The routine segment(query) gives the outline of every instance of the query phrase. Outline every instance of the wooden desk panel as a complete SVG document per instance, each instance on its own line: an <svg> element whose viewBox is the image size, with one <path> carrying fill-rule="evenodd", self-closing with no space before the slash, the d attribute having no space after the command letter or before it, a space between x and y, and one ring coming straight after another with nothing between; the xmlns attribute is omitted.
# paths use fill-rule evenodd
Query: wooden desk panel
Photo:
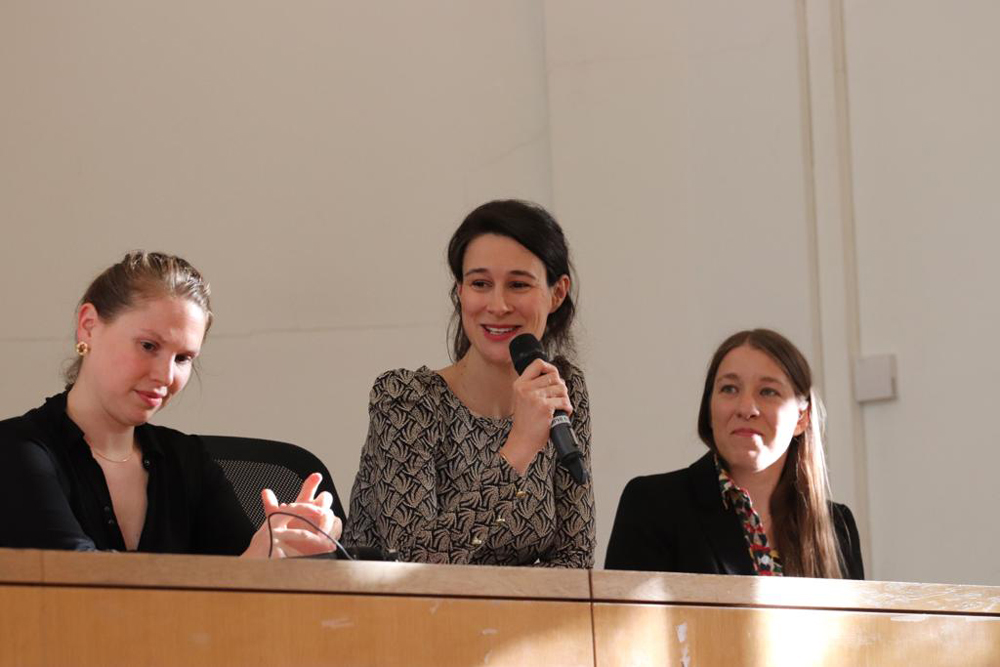
<svg viewBox="0 0 1000 667"><path fill-rule="evenodd" d="M407 665L435 667L442 665L594 665L590 610L588 603L546 601L278 593L48 587L41 592L44 608L41 643L43 655L21 653L19 664L92 666L123 665L267 665ZM16 664L7 648L0 645L0 665Z"/></svg>
<svg viewBox="0 0 1000 667"><path fill-rule="evenodd" d="M28 586L12 586L0 585L0 666L37 665L47 664L43 659L43 603L36 587Z"/></svg>
<svg viewBox="0 0 1000 667"><path fill-rule="evenodd" d="M0 665L303 665L320 664L383 665L679 665L683 667L802 665L959 665L1000 667L1000 587L668 574L329 561L254 561L217 557L0 550Z"/></svg>
<svg viewBox="0 0 1000 667"><path fill-rule="evenodd" d="M1000 617L929 614L832 611L809 609L776 609L597 603L594 607L596 662L597 667L680 665L684 667L722 666L759 667L827 667L896 665L908 667L997 667L1000 663Z"/></svg>

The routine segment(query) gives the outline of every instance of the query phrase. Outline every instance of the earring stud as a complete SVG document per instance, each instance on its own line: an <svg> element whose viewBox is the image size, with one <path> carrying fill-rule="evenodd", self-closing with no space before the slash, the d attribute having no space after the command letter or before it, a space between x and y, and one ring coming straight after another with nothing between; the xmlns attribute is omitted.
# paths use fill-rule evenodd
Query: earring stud
<svg viewBox="0 0 1000 667"><path fill-rule="evenodd" d="M90 349L88 343L81 341L76 344L75 349L78 356L83 357L88 354Z"/></svg>

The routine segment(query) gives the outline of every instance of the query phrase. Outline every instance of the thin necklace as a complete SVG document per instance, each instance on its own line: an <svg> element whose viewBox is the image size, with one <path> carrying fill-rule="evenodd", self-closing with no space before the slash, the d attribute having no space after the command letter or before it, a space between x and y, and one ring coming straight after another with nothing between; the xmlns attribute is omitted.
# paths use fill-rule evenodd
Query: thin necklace
<svg viewBox="0 0 1000 667"><path fill-rule="evenodd" d="M134 444L132 450L127 457L121 460L113 459L105 455L98 450L91 446L90 447L92 453L105 460L110 462L117 463L123 463L127 462L131 459L135 452Z"/></svg>

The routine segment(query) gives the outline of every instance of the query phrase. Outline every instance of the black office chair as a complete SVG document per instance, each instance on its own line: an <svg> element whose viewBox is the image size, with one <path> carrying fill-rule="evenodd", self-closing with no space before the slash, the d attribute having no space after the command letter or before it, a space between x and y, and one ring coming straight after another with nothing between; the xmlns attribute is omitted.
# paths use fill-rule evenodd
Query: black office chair
<svg viewBox="0 0 1000 667"><path fill-rule="evenodd" d="M262 488L272 488L279 502L293 502L298 494L303 480L312 472L319 472L324 477L316 492L329 491L333 498L332 511L343 521L346 517L329 471L316 456L304 448L288 443L252 438L228 436L200 436L211 456L217 461L233 487L243 510L254 527L262 525L265 519L260 495Z"/></svg>

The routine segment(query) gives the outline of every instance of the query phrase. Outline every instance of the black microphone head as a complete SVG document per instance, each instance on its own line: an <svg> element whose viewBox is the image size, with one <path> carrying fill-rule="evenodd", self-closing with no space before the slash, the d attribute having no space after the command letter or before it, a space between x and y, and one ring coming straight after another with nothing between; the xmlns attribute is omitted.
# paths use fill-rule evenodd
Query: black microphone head
<svg viewBox="0 0 1000 667"><path fill-rule="evenodd" d="M540 358L547 361L541 344L533 334L529 333L525 333L519 335L512 340L509 345L512 362L519 375L536 359Z"/></svg>

